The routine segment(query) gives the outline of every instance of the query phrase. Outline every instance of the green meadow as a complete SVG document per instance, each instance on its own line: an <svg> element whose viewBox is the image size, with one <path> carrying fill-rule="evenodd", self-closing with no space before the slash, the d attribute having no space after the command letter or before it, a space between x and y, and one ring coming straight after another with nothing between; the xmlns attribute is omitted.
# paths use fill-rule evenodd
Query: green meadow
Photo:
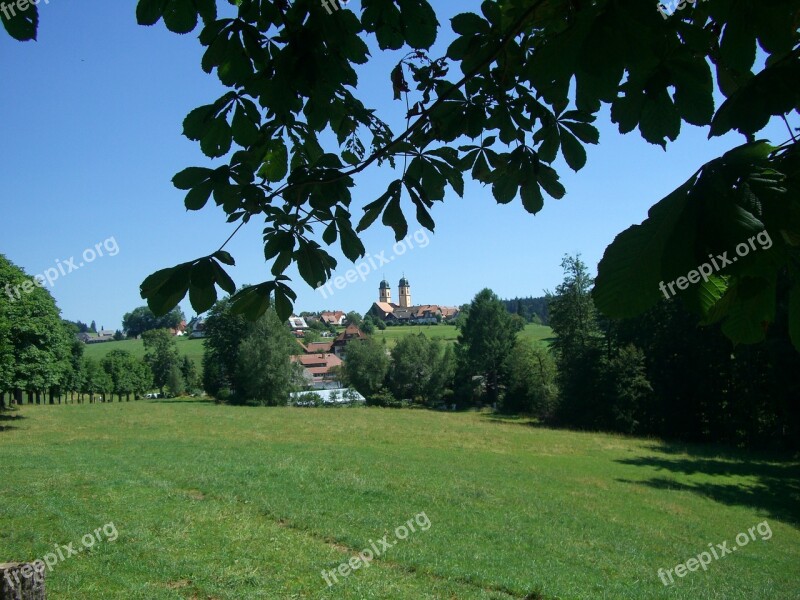
<svg viewBox="0 0 800 600"><path fill-rule="evenodd" d="M144 358L144 348L142 339L116 341L85 345L84 355L89 358L100 360L113 350L119 349L128 351L135 357ZM188 356L196 363L198 367L201 367L204 347L202 339L190 339L187 337L176 337L175 339L180 354Z"/></svg>
<svg viewBox="0 0 800 600"><path fill-rule="evenodd" d="M401 339L409 335L422 333L431 338L437 338L449 343L455 343L458 338L458 329L451 325L441 324L437 325L418 325L412 326L408 325L388 327L384 330L376 330L373 335L378 340L384 339L391 348ZM549 327L535 324L527 324L519 335L532 343L545 342L553 336L552 331Z"/></svg>
<svg viewBox="0 0 800 600"><path fill-rule="evenodd" d="M22 407L0 415L1 483L0 562L42 558L57 545L80 544L81 537L112 522L119 536L58 562L47 576L49 597L57 599L381 599L790 600L800 598L800 462L780 456L742 453L719 447L679 445L614 435L545 429L522 419L503 419L479 412L456 413L368 408L314 409L229 407L208 402L168 401ZM657 574L726 541L766 520L772 534L769 540L757 539L665 588ZM395 543L379 557L329 587L321 577L384 536ZM396 529L423 512L431 526L396 540Z"/></svg>
<svg viewBox="0 0 800 600"><path fill-rule="evenodd" d="M453 325L438 325L406 326L388 327L385 331L375 330L374 337L379 340L385 339L389 347L393 347L399 339L410 335L423 333L430 338L438 338L448 343L455 343L458 337L458 331ZM87 345L85 349L85 356L99 360L115 349L123 349L140 358L144 356L143 342L139 339L118 341ZM200 369L202 365L203 347L203 339L189 339L185 337L176 337L176 341L180 354L189 356ZM528 324L520 334L523 339L527 339L533 344L542 342L546 343L552 336L552 331L549 327L535 324Z"/></svg>

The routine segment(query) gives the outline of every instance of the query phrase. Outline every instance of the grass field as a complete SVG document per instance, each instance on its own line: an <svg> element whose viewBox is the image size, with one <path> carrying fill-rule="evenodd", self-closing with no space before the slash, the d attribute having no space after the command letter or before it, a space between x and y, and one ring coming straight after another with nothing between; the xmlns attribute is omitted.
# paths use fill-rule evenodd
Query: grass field
<svg viewBox="0 0 800 600"><path fill-rule="evenodd" d="M430 338L438 338L450 343L455 343L458 337L458 331L453 325L441 325L403 326L387 327L384 331L376 330L374 336L379 340L385 338L390 347L394 346L398 340L409 335L423 333ZM552 337L552 331L549 327L535 324L527 324L521 334L525 339L529 339L533 343L544 342Z"/></svg>
<svg viewBox="0 0 800 600"><path fill-rule="evenodd" d="M383 331L376 330L374 335L378 340L385 338L389 347L393 347L400 338L413 334L422 333L431 338L439 338L448 343L455 343L459 333L456 328L450 325L431 325L429 326L410 326L390 327ZM115 349L124 349L141 358L144 354L143 344L141 340L125 340L116 342L109 342L87 345L85 349L85 356L99 360ZM176 342L181 355L187 355L197 364L198 368L202 368L203 340L178 337ZM520 335L534 343L545 342L552 336L552 330L548 327L529 323Z"/></svg>
<svg viewBox="0 0 800 600"><path fill-rule="evenodd" d="M82 547L82 537L111 522L119 536L59 562L48 576L49 597L60 599L400 599L567 599L795 600L800 597L800 464L763 456L599 434L550 430L485 414L376 409L234 408L192 400L84 405L28 406L0 417L0 454L4 458L0 486L0 561L42 558L58 544ZM673 567L727 540L766 520L773 537L758 539L665 588L656 569ZM329 588L321 576L386 535L393 548ZM431 526L398 541L396 528L424 512Z"/></svg>
<svg viewBox="0 0 800 600"><path fill-rule="evenodd" d="M142 358L144 354L143 342L140 338L139 340L125 340L86 345L85 350L85 356L99 360L113 350L118 349L126 350L136 357ZM176 337L177 346L181 355L188 355L201 369L203 352L203 339L189 339L186 337Z"/></svg>

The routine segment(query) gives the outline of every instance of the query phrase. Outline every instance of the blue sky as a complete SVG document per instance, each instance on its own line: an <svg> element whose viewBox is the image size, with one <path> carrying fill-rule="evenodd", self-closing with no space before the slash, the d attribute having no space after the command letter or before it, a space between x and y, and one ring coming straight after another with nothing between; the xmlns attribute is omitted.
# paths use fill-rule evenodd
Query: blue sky
<svg viewBox="0 0 800 600"><path fill-rule="evenodd" d="M217 248L233 230L215 205L191 214L183 208L183 193L171 186L172 175L186 167L220 165L203 157L197 144L181 136L183 118L191 109L214 100L225 91L214 75L206 75L199 67L202 50L195 33L181 36L168 32L162 24L147 28L135 24L135 1L41 1L39 41L22 44L0 33L0 213L4 225L0 251L33 276L50 268L65 267L51 290L65 318L118 329L123 314L142 304L138 291L140 282L153 271L207 254ZM684 125L680 139L665 151L642 140L638 132L621 137L605 112L600 118L601 145L588 148L589 164L576 175L563 162L557 166L568 193L564 200L547 200L543 211L534 217L523 210L519 200L508 206L496 205L488 188L469 182L463 200L453 195L432 211L438 227L426 247L415 247L390 263L324 298L291 272L298 295L296 311L334 309L365 311L376 298L378 285L385 273L397 297L397 282L404 273L410 281L414 303L456 305L467 302L484 286L504 297L539 295L561 282L561 256L580 252L593 271L607 245L624 229L645 219L648 208L684 181L704 163L745 140L736 134L708 141L706 130ZM385 114L397 133L402 128L405 104L393 101L388 72L398 59L386 56L362 72L359 95ZM238 263L230 273L238 285L269 279L269 267L263 260L260 223L252 221L227 247ZM375 168L363 174L354 193L354 213L381 194L394 175ZM363 236L368 253L393 255L393 232L378 223ZM478 2L436 3L443 17L478 6ZM82 253L99 245L119 251L83 262ZM452 34L444 17L438 47L442 54ZM785 135L775 123L765 132L781 142ZM340 276L353 266L338 251ZM80 267L67 274L70 256ZM188 317L194 314L187 300L181 305ZM411 221L410 233L420 228Z"/></svg>

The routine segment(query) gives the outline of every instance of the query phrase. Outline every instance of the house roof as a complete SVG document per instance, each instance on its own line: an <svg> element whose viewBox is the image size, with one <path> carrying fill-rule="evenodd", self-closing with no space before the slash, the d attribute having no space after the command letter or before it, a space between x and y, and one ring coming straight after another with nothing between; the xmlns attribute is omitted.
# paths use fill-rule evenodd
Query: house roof
<svg viewBox="0 0 800 600"><path fill-rule="evenodd" d="M334 354L330 353L318 353L314 354L293 355L291 358L292 361L300 364L315 377L321 376L327 374L333 367L342 365L342 360Z"/></svg>
<svg viewBox="0 0 800 600"><path fill-rule="evenodd" d="M333 340L327 341L310 342L304 346L307 353L313 354L316 353L325 353L330 352L333 344Z"/></svg>
<svg viewBox="0 0 800 600"><path fill-rule="evenodd" d="M392 313L395 309L398 306L392 303L382 302L376 302L375 305L385 313Z"/></svg>
<svg viewBox="0 0 800 600"><path fill-rule="evenodd" d="M320 318L326 323L330 322L337 323L342 319L346 317L346 313L339 311L327 311L321 313Z"/></svg>
<svg viewBox="0 0 800 600"><path fill-rule="evenodd" d="M355 339L359 339L362 340L367 338L366 334L362 331L355 325L351 324L340 334L333 343L333 345L341 345Z"/></svg>
<svg viewBox="0 0 800 600"><path fill-rule="evenodd" d="M295 316L291 316L289 319L290 326L296 329L307 329L308 326L304 318Z"/></svg>

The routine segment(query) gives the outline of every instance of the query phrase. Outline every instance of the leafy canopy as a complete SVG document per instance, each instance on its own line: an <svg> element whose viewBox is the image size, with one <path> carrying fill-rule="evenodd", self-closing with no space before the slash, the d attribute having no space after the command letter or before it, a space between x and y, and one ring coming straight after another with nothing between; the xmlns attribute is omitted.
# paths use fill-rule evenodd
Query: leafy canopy
<svg viewBox="0 0 800 600"><path fill-rule="evenodd" d="M345 257L354 261L366 253L359 235L379 219L401 240L408 234L408 215L433 232L435 224L430 210L449 193L463 195L465 175L489 187L498 204L519 200L531 214L542 210L546 197L562 198L566 192L553 165L559 156L576 172L587 163L585 145L600 141L593 123L604 104L622 134L637 130L647 142L665 147L677 138L684 123L708 128L710 137L737 130L748 143L699 169L689 181L652 208L649 219L621 234L609 248L599 268L595 297L598 309L612 316L632 316L658 301L658 282L672 280L703 263L707 254L731 251L758 230L768 230L774 246L749 255L710 279L681 292L683 299L710 322L722 320L725 332L736 341L758 341L774 317L776 279L787 276L792 287L790 327L795 344L800 348L800 217L798 149L795 138L785 144L755 139L770 120L796 111L800 102L800 67L797 24L800 0L704 0L667 16L652 0L500 0L483 2L479 12L458 14L448 24L455 37L442 57L430 53L443 25L428 0L362 0L360 16L346 8L329 12L318 0L230 0L232 16L220 16L216 0L139 0L136 17L143 26L163 22L170 31L183 34L201 26L202 69L217 76L228 92L189 113L183 132L220 166L187 168L176 175L172 183L186 193L186 208L199 211L213 200L239 228L254 219L263 220L264 257L271 266L271 279L239 291L234 297L235 311L256 319L272 300L281 318L289 317L295 297L285 270L295 263L303 280L314 288L327 280L338 263L325 248L338 243ZM188 294L193 307L200 313L214 305L218 287L232 295L237 287L224 269L235 262L224 246L213 253L154 273L141 284L141 294L155 314L164 314ZM405 130L396 132L358 92L358 69L373 59L369 47L404 53L384 79L408 109ZM381 166L386 174L386 189L363 206L353 202L354 175ZM34 6L22 17L3 24L16 39L34 38L38 16Z"/></svg>

